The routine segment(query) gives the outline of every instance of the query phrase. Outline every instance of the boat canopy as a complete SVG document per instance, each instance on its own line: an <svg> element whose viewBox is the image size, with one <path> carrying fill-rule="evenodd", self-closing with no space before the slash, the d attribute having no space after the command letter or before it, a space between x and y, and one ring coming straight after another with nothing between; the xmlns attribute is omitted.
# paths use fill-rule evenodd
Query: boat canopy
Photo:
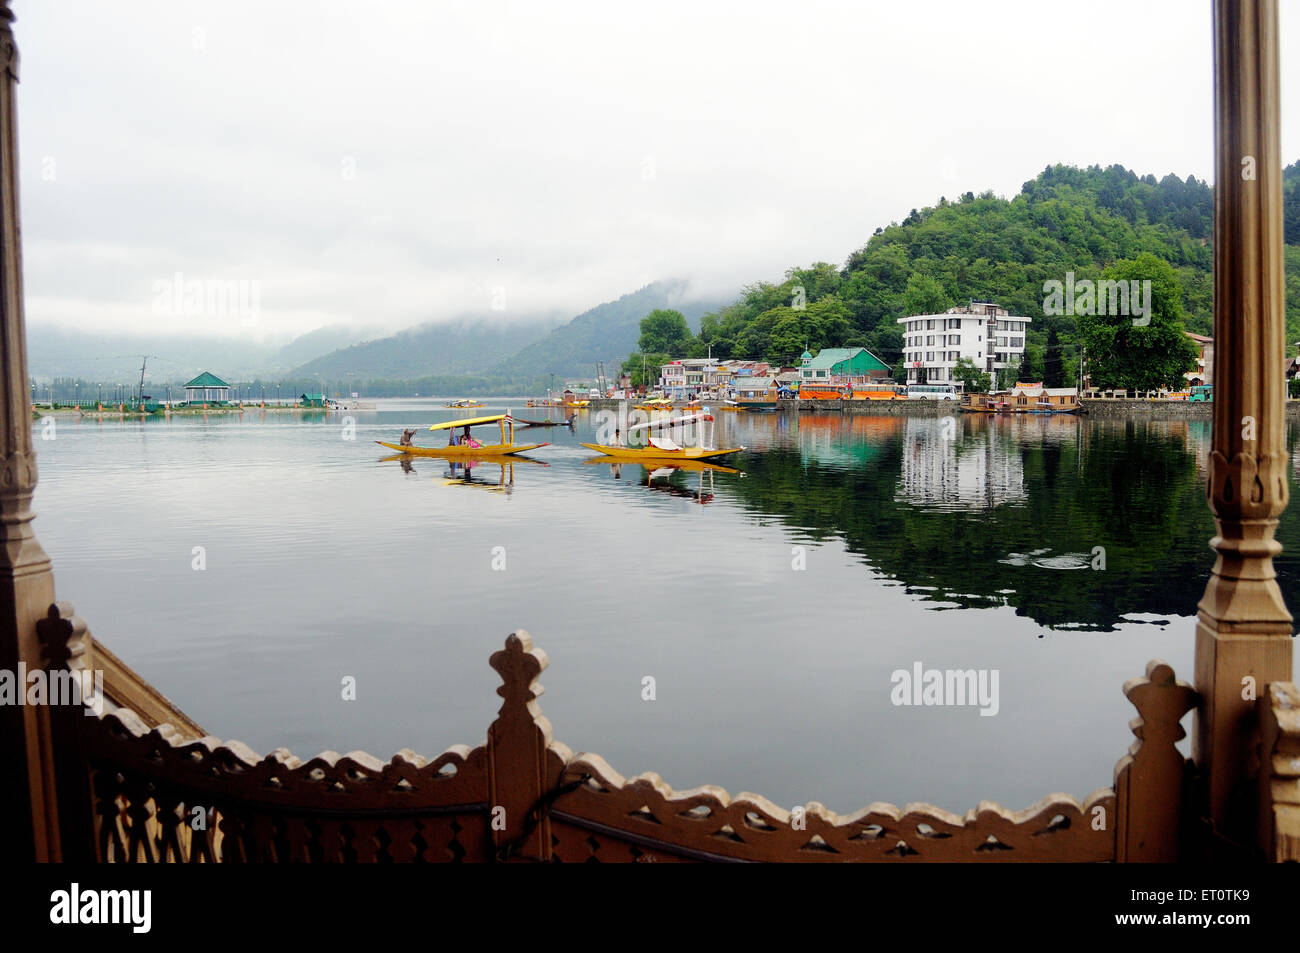
<svg viewBox="0 0 1300 953"><path fill-rule="evenodd" d="M715 419L712 414L702 414L687 415L675 419L667 418L647 423L636 424L628 427L626 433L632 433L644 429L656 429L699 421L711 421Z"/></svg>
<svg viewBox="0 0 1300 953"><path fill-rule="evenodd" d="M432 425L429 429L433 431L445 429L450 429L494 423L505 419L508 416L504 414L495 415L455 420L445 422Z"/></svg>

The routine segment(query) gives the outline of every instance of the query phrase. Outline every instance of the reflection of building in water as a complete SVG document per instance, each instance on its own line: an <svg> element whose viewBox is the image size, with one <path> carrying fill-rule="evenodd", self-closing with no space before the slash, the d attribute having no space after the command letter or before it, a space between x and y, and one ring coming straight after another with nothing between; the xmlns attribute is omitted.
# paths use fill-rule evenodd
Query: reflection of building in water
<svg viewBox="0 0 1300 953"><path fill-rule="evenodd" d="M915 505L949 508L988 508L1026 498L1021 450L1001 427L976 425L966 430L961 419L908 417L905 432L899 498Z"/></svg>

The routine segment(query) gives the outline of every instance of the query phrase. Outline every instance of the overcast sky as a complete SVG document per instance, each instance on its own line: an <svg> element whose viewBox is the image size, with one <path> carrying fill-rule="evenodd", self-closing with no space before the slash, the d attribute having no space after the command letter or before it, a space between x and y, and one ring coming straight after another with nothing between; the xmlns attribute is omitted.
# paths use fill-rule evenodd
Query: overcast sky
<svg viewBox="0 0 1300 953"><path fill-rule="evenodd" d="M701 294L721 294L820 259L840 264L878 228L940 198L990 188L1008 197L1050 163L1122 164L1142 174L1212 177L1210 3L1202 2L926 2L631 3L270 0L14 0L22 65L19 105L27 316L32 324L277 336L338 322L408 325L504 306L506 316L583 310L661 277L686 277ZM242 281L257 292L258 313L190 314L157 298L179 271L186 281ZM1299 157L1300 3L1282 3L1283 145L1287 162Z"/></svg>

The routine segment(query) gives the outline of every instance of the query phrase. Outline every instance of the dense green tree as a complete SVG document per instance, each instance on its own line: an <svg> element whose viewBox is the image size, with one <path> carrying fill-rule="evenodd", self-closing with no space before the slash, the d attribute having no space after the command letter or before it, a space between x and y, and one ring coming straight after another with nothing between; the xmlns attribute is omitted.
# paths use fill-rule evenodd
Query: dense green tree
<svg viewBox="0 0 1300 953"><path fill-rule="evenodd" d="M976 366L973 359L966 356L958 359L952 373L954 378L963 383L965 391L969 393L984 393L988 392L992 383L991 375Z"/></svg>
<svg viewBox="0 0 1300 953"><path fill-rule="evenodd" d="M944 312L952 305L942 285L931 276L915 273L909 277L903 296L903 306L904 316L920 314L935 314Z"/></svg>
<svg viewBox="0 0 1300 953"><path fill-rule="evenodd" d="M678 311L670 309L656 309L647 314L640 322L641 333L638 346L641 353L680 353L684 351L692 336L684 316Z"/></svg>
<svg viewBox="0 0 1300 953"><path fill-rule="evenodd" d="M1019 362L1016 380L1020 382L1036 382L1032 354L1028 346Z"/></svg>
<svg viewBox="0 0 1300 953"><path fill-rule="evenodd" d="M1115 314L1080 315L1077 320L1080 338L1085 348L1093 387L1120 388L1146 390L1181 387L1184 372L1195 365L1197 349L1184 332L1182 301L1176 274L1170 264L1145 251L1135 259L1118 261L1101 273L1103 280L1150 282L1149 315Z"/></svg>
<svg viewBox="0 0 1300 953"><path fill-rule="evenodd" d="M1065 374L1059 337L1055 328L1051 328L1048 332L1044 363L1043 383L1046 388L1060 388L1065 386Z"/></svg>

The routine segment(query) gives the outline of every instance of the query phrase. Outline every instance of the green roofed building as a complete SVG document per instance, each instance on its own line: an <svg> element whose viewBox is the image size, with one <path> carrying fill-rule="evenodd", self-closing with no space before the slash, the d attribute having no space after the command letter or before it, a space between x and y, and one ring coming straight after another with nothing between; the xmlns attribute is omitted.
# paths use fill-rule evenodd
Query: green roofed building
<svg viewBox="0 0 1300 953"><path fill-rule="evenodd" d="M185 391L185 399L188 403L213 404L229 403L230 397L230 385L209 372L204 371L200 375L184 385Z"/></svg>
<svg viewBox="0 0 1300 953"><path fill-rule="evenodd" d="M801 358L800 383L827 384L837 379L844 380L863 378L885 378L890 376L892 369L864 347L847 348L822 348L816 356L805 360Z"/></svg>
<svg viewBox="0 0 1300 953"><path fill-rule="evenodd" d="M301 406L310 407L324 407L326 403L326 399L324 393L305 393L299 396L298 402Z"/></svg>

